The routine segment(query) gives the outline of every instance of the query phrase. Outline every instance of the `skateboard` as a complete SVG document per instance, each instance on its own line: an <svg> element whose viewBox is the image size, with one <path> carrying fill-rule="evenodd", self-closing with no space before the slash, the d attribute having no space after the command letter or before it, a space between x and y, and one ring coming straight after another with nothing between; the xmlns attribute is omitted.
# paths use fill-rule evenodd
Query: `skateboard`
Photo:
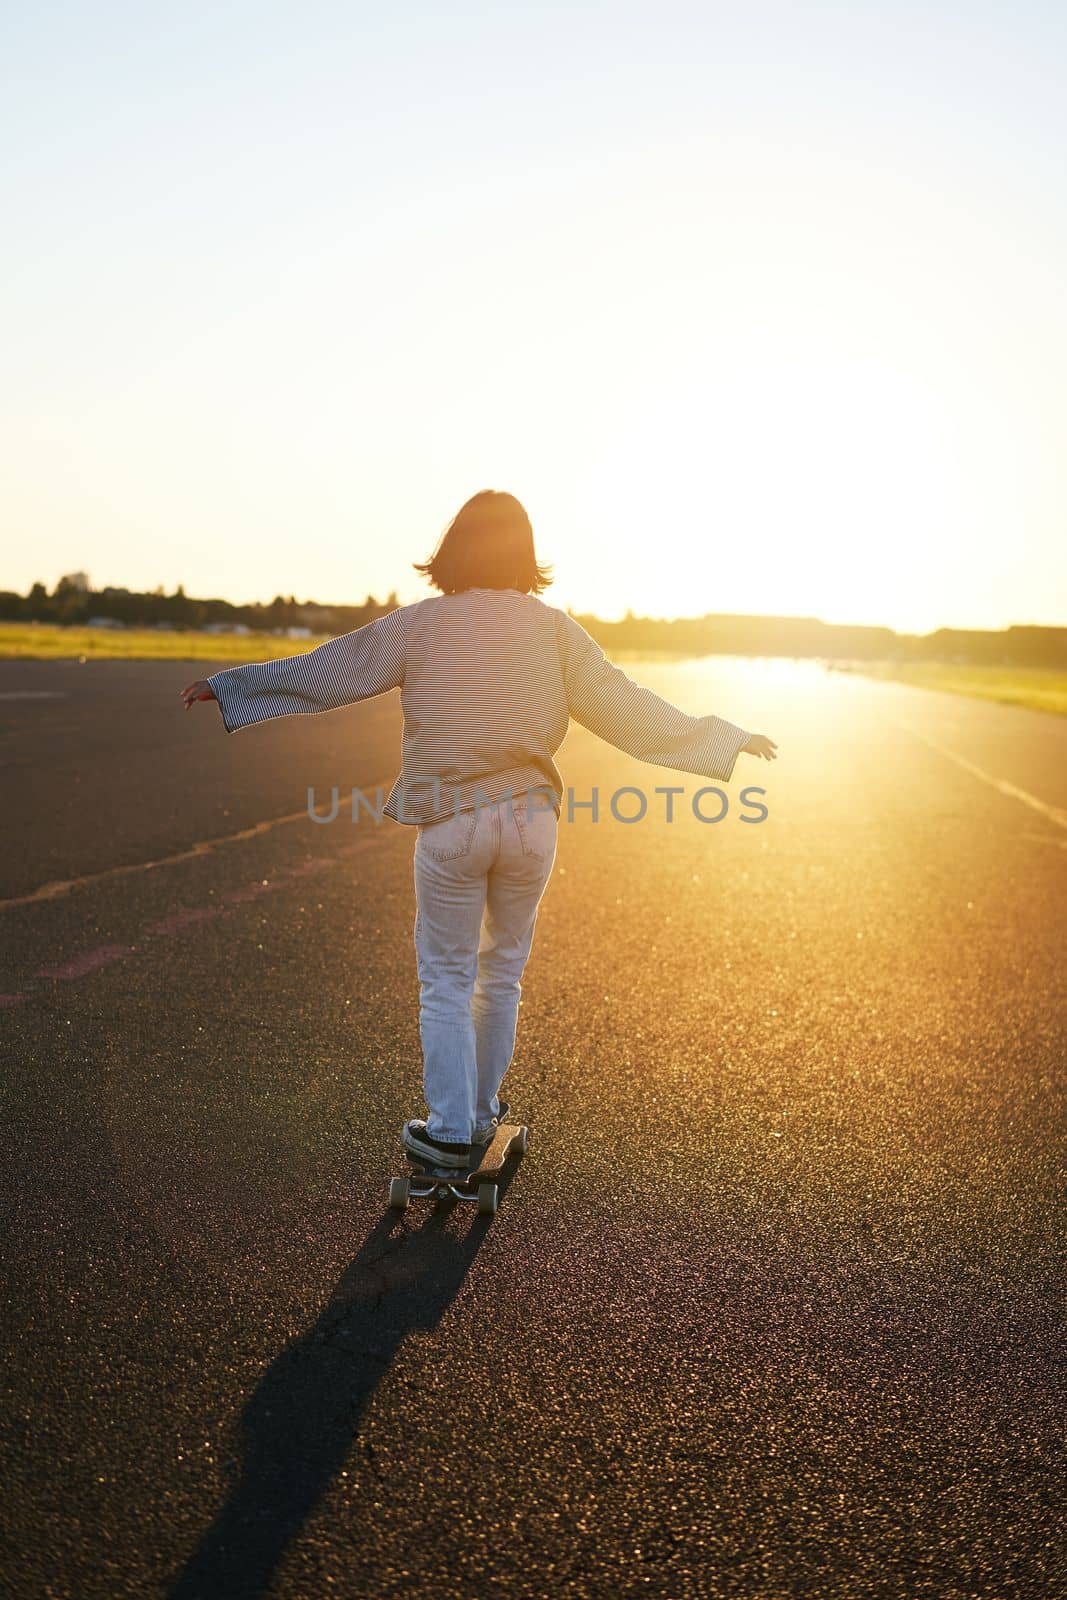
<svg viewBox="0 0 1067 1600"><path fill-rule="evenodd" d="M455 1199L476 1204L480 1215L494 1215L497 1209L499 1194L497 1178L511 1154L523 1156L528 1148L528 1129L523 1125L504 1123L498 1126L491 1142L480 1149L475 1165L468 1169L447 1169L436 1167L410 1151L405 1154L413 1169L411 1176L395 1177L390 1181L388 1205L391 1209L405 1210L413 1198Z"/></svg>

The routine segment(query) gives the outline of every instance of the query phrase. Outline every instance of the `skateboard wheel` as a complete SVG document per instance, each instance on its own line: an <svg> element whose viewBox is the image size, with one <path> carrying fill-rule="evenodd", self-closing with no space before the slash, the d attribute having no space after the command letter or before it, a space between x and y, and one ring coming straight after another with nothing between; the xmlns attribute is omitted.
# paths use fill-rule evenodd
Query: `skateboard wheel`
<svg viewBox="0 0 1067 1600"><path fill-rule="evenodd" d="M392 1209L404 1210L408 1207L410 1200L411 1180L407 1177L401 1177L390 1180L388 1205Z"/></svg>
<svg viewBox="0 0 1067 1600"><path fill-rule="evenodd" d="M521 1156L527 1152L529 1141L529 1130L525 1125L521 1125L519 1130L513 1141L513 1147L517 1154Z"/></svg>
<svg viewBox="0 0 1067 1600"><path fill-rule="evenodd" d="M478 1186L477 1197L477 1209L479 1215L491 1216L496 1214L498 1203L498 1186L494 1183L483 1183Z"/></svg>

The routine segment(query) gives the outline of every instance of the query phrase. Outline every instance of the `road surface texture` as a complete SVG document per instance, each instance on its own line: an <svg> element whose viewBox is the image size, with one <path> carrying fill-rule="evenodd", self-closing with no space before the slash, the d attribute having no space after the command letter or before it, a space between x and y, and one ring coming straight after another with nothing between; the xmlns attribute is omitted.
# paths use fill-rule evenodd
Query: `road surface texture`
<svg viewBox="0 0 1067 1600"><path fill-rule="evenodd" d="M709 662L629 670L692 710L715 711L780 741L777 765L740 759L720 823L693 816L700 780L640 765L574 728L560 756L576 800L600 799L564 826L527 976L510 1096L532 1139L492 1221L466 1207L384 1210L403 1119L421 1112L409 828L346 820L349 796L395 775L400 724L396 697L225 736L213 704L182 711L183 663L13 662L0 666L4 1091L3 1592L15 1600L242 1600L246 1597L788 1597L1045 1600L1065 1594L1057 1195L1067 906L1067 719L786 664ZM644 821L616 821L610 797L626 786L649 796ZM744 785L765 788L766 821L742 822ZM339 787L338 820L308 820L308 787L322 807ZM683 787L667 823L661 786Z"/></svg>

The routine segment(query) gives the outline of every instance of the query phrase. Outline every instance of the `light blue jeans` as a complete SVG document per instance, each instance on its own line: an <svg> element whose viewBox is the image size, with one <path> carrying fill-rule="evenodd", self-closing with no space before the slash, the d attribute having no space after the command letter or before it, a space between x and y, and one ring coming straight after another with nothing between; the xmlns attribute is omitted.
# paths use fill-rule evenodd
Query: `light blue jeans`
<svg viewBox="0 0 1067 1600"><path fill-rule="evenodd" d="M498 1091L513 1056L522 977L532 944L538 908L555 860L558 818L543 794L523 795L491 803L418 828L414 860L416 900L415 941L420 989L420 1020L428 1133L439 1139L464 1143L488 1127L499 1111Z"/></svg>

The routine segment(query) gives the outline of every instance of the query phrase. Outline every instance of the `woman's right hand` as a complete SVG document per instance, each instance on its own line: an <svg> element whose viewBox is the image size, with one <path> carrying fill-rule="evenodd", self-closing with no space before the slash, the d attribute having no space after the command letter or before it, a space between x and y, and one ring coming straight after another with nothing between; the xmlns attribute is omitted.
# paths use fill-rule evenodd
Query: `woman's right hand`
<svg viewBox="0 0 1067 1600"><path fill-rule="evenodd" d="M777 759L777 746L770 738L761 734L753 734L746 745L742 747L742 752L769 760Z"/></svg>

